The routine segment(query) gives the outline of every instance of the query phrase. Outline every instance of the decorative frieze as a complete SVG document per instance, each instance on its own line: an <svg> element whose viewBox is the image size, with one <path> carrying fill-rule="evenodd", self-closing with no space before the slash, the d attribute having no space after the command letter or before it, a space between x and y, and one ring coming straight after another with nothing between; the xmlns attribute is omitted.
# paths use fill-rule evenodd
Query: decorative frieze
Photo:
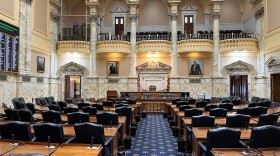
<svg viewBox="0 0 280 156"><path fill-rule="evenodd" d="M258 40L253 38L239 38L235 39L231 39L221 40L220 43L220 49L221 53L226 52L239 51L243 51L245 49L250 52L258 52Z"/></svg>
<svg viewBox="0 0 280 156"><path fill-rule="evenodd" d="M263 17L264 15L264 7L259 8L257 11L256 11L254 15L255 15L256 20L257 20Z"/></svg>
<svg viewBox="0 0 280 156"><path fill-rule="evenodd" d="M172 21L176 21L178 16L178 14L176 13L172 13L170 16L170 20Z"/></svg>
<svg viewBox="0 0 280 156"><path fill-rule="evenodd" d="M57 43L57 53L59 54L69 52L75 52L86 53L90 53L90 44L89 42L81 41L60 41L58 42Z"/></svg>
<svg viewBox="0 0 280 156"><path fill-rule="evenodd" d="M96 49L97 53L112 52L131 53L130 52L130 43L126 41L119 41L115 40L112 40L108 41L101 41L97 42L96 47Z"/></svg>
<svg viewBox="0 0 280 156"><path fill-rule="evenodd" d="M280 73L280 58L274 57L272 57L268 59L265 64L266 64L268 68L268 72L271 74L275 74L278 73L276 74Z"/></svg>
<svg viewBox="0 0 280 156"><path fill-rule="evenodd" d="M240 60L238 61L225 66L225 70L226 69L228 74L231 75L243 75L241 74L249 75L247 74L251 73L252 69L253 69L253 65L247 63Z"/></svg>
<svg viewBox="0 0 280 156"><path fill-rule="evenodd" d="M50 14L50 18L53 22L58 23L60 18L57 14L51 11Z"/></svg>
<svg viewBox="0 0 280 156"><path fill-rule="evenodd" d="M212 40L202 39L193 39L191 40L184 40L178 41L178 53L189 52L197 51L202 52L213 52L214 50L213 51L214 45L213 47L213 42Z"/></svg>
<svg viewBox="0 0 280 156"><path fill-rule="evenodd" d="M138 18L138 16L136 15L131 15L130 18L131 22L137 22Z"/></svg>
<svg viewBox="0 0 280 156"><path fill-rule="evenodd" d="M33 0L26 0L27 5L30 5L31 7Z"/></svg>
<svg viewBox="0 0 280 156"><path fill-rule="evenodd" d="M162 52L166 52L170 53L171 46L171 42L170 41L162 40L145 40L143 41L138 41L137 44L137 52L142 52L153 51Z"/></svg>

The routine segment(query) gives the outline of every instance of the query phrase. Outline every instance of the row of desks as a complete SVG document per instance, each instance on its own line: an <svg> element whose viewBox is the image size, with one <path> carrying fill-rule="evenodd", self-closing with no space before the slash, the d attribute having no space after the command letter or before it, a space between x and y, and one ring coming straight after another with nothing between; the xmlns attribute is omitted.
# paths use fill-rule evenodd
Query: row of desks
<svg viewBox="0 0 280 156"><path fill-rule="evenodd" d="M266 156L279 156L280 154L280 148L267 148L253 149L235 148L213 148L211 151L212 155L215 156L242 156L247 155L243 152L251 153L250 154L246 154L249 155Z"/></svg>

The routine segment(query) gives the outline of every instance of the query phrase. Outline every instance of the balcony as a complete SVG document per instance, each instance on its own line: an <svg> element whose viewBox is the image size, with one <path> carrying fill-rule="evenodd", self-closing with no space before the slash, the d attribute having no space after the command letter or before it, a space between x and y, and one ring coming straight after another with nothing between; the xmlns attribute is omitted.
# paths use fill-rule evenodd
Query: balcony
<svg viewBox="0 0 280 156"><path fill-rule="evenodd" d="M90 53L90 42L80 41L59 41L57 44L57 53L60 54L68 52L72 52L85 53Z"/></svg>
<svg viewBox="0 0 280 156"><path fill-rule="evenodd" d="M166 40L144 40L142 41L138 41L137 44L137 52L165 52L170 53L171 47L171 42Z"/></svg>
<svg viewBox="0 0 280 156"><path fill-rule="evenodd" d="M193 39L189 40L183 40L176 42L178 43L177 46L177 51L178 53L191 52L213 52L213 47L214 49L213 42L214 41L207 39Z"/></svg>
<svg viewBox="0 0 280 156"><path fill-rule="evenodd" d="M225 52L238 51L243 51L245 50L249 52L257 52L258 50L258 43L257 39L253 38L237 38L235 39L228 39L220 41L220 49L221 53Z"/></svg>
<svg viewBox="0 0 280 156"><path fill-rule="evenodd" d="M97 42L96 47L97 53L108 53L112 52L125 53L130 53L130 43L126 41L114 40L110 40L106 41L101 41Z"/></svg>

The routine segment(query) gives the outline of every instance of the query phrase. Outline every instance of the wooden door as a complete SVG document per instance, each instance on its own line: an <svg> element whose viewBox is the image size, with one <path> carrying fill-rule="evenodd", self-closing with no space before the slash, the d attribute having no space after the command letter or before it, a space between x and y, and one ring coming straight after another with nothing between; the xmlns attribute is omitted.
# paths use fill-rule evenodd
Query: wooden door
<svg viewBox="0 0 280 156"><path fill-rule="evenodd" d="M117 36L120 35L118 36L124 35L124 17L115 17L115 36Z"/></svg>
<svg viewBox="0 0 280 156"><path fill-rule="evenodd" d="M231 76L230 87L230 95L233 96L237 96L241 98L241 100L246 101L248 101L248 76L246 75L233 75L235 76Z"/></svg>
<svg viewBox="0 0 280 156"><path fill-rule="evenodd" d="M280 74L272 74L271 77L271 93L272 101L276 102L280 102Z"/></svg>
<svg viewBox="0 0 280 156"><path fill-rule="evenodd" d="M193 25L194 21L194 16L192 15L185 15L184 18L184 33L191 34L193 34L194 24Z"/></svg>
<svg viewBox="0 0 280 156"><path fill-rule="evenodd" d="M71 76L67 75L65 77L65 84L64 95L64 99L70 98L70 77Z"/></svg>

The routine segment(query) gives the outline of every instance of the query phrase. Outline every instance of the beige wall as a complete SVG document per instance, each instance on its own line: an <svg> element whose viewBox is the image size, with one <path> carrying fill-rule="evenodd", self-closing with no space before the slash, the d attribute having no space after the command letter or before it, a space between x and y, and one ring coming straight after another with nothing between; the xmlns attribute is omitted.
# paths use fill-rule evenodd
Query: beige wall
<svg viewBox="0 0 280 156"><path fill-rule="evenodd" d="M274 29L279 27L280 26L280 22L279 17L280 11L279 7L280 5L280 1L278 0L275 1L267 0L267 21L268 31L270 31Z"/></svg>
<svg viewBox="0 0 280 156"><path fill-rule="evenodd" d="M241 23L241 10L239 5L236 0L225 0L222 4L221 8L221 12L220 23Z"/></svg>
<svg viewBox="0 0 280 156"><path fill-rule="evenodd" d="M202 5L199 1L195 0L190 0L186 1L182 1L178 6L178 18L177 22L179 26L180 25L183 23L182 18L181 8L189 4L194 6L197 7L198 7L198 11L195 13L197 13L196 16L196 24L203 24L205 23L204 16L204 10Z"/></svg>
<svg viewBox="0 0 280 156"><path fill-rule="evenodd" d="M122 8L128 11L127 16L127 20L126 18L127 24L128 26L130 22L129 17L129 9L125 1L124 0L120 0L118 1L112 1L112 3L110 3L107 7L106 5L105 11L103 17L104 26L110 26L108 27L112 26L112 15L113 15L110 11L116 8L117 7Z"/></svg>
<svg viewBox="0 0 280 156"><path fill-rule="evenodd" d="M47 35L48 31L48 21L49 21L47 17L48 17L48 15L49 11L47 6L49 6L49 2L44 0L45 1L36 0L38 1L34 1L33 7L34 7L33 11L34 17L33 21L34 23L33 25L34 29L42 33Z"/></svg>
<svg viewBox="0 0 280 156"><path fill-rule="evenodd" d="M243 20L245 21L252 17L253 15L254 17L254 15L255 9L254 11L253 5L250 4L250 0L243 0Z"/></svg>
<svg viewBox="0 0 280 156"><path fill-rule="evenodd" d="M0 19L6 22L15 26L19 27L19 1L17 0L1 0L0 9Z"/></svg>

